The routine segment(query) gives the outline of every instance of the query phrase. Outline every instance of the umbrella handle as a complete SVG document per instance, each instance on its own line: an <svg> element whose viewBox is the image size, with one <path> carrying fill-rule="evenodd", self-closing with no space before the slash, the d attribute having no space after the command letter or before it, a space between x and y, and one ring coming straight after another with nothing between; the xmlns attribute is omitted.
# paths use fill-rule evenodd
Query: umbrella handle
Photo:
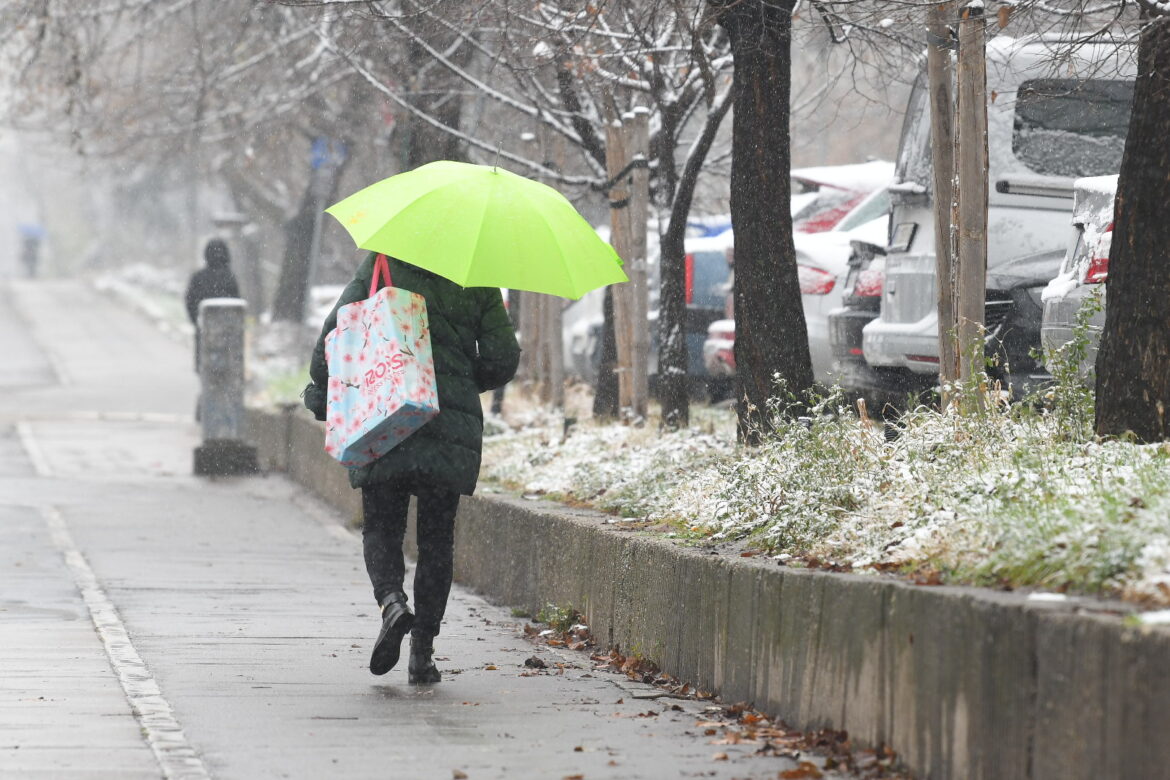
<svg viewBox="0 0 1170 780"><path fill-rule="evenodd" d="M393 286L387 258L386 254L378 254L374 266L368 298L373 296L379 288L379 279L381 275L385 278L385 287Z"/></svg>

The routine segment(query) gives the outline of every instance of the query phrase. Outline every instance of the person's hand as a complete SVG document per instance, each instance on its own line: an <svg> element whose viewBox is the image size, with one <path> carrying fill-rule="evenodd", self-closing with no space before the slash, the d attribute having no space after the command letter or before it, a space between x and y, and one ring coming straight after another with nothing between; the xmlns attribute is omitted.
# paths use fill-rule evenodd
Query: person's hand
<svg viewBox="0 0 1170 780"><path fill-rule="evenodd" d="M327 398L327 394L326 389L311 381L301 393L305 405L314 415L317 420L322 421L326 420Z"/></svg>

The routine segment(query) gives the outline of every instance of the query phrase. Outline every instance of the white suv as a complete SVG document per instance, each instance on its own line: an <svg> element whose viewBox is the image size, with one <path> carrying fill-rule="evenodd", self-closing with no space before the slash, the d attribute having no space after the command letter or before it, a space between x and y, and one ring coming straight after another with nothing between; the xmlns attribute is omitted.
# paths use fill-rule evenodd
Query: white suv
<svg viewBox="0 0 1170 780"><path fill-rule="evenodd" d="M1104 43L1074 45L1041 37L1014 39L1000 37L987 45L987 64L989 174L988 267L991 272L1019 257L1061 248L1067 239L1074 178L1114 173L1119 170L1133 94L1132 48ZM863 328L863 349L866 362L898 392L918 392L936 385L939 360L928 100L924 79L920 79L912 93L902 133L896 183L891 189L893 200L892 227L880 316Z"/></svg>

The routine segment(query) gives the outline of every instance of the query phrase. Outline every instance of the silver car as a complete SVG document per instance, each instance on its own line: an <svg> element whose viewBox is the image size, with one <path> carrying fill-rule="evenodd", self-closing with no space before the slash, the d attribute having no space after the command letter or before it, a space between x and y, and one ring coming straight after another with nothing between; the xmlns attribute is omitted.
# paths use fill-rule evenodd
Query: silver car
<svg viewBox="0 0 1170 780"><path fill-rule="evenodd" d="M1043 290L1042 299L1044 309L1041 330L1041 338L1047 369L1054 371L1059 349L1073 340L1082 310L1086 327L1087 346L1081 367L1082 374L1087 377L1092 371L1105 315L1105 286L1112 235L1114 207L1118 176L1081 178L1075 182L1072 232L1067 252L1059 273Z"/></svg>
<svg viewBox="0 0 1170 780"><path fill-rule="evenodd" d="M994 39L987 47L988 133L990 190L988 204L988 272L994 274L1020 255L1061 250L1066 238L1075 177L1114 173L1119 170L1133 92L1132 49L1125 44L1097 43L1076 47L1065 60L1053 55L1064 43L1046 38ZM904 386L930 387L938 380L938 335L933 206L931 192L928 96L921 81L912 94L899 154L898 183L893 186L892 236L885 268L885 282L879 317L864 327L863 346L866 362Z"/></svg>

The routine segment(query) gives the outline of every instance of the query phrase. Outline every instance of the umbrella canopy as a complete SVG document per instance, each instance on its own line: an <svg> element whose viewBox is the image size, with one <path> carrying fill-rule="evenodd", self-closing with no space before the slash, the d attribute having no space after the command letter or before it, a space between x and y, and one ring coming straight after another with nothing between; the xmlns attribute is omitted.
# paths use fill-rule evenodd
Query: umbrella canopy
<svg viewBox="0 0 1170 780"><path fill-rule="evenodd" d="M466 287L502 287L551 294L574 299L597 287L627 281L617 254L554 188L496 167L440 160L380 181L348 197L325 210L343 225L360 248L384 253L433 272Z"/></svg>

